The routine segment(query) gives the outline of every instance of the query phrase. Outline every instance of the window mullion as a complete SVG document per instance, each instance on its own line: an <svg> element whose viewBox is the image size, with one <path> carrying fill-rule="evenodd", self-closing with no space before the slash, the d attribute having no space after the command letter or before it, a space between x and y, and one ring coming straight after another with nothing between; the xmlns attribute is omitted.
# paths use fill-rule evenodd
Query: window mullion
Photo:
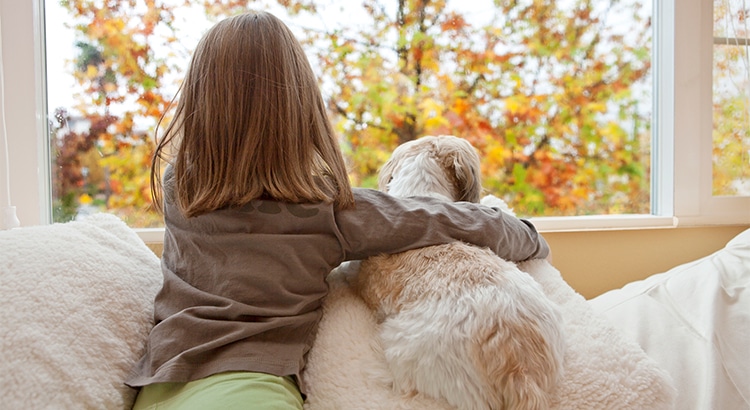
<svg viewBox="0 0 750 410"><path fill-rule="evenodd" d="M654 109L651 160L651 214L659 216L674 216L674 172L675 168L674 149L674 102L675 92L674 29L675 25L674 0L664 1L654 1L654 19L657 23L654 29L653 51L654 83Z"/></svg>

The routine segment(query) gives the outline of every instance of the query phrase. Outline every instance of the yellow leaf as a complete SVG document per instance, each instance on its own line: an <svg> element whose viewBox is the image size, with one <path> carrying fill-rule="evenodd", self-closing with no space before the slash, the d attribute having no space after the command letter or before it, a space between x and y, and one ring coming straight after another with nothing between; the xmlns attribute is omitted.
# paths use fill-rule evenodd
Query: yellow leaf
<svg viewBox="0 0 750 410"><path fill-rule="evenodd" d="M509 112L513 114L518 113L520 110L520 104L513 98L507 98L505 102L506 107Z"/></svg>
<svg viewBox="0 0 750 410"><path fill-rule="evenodd" d="M436 117L431 117L426 120L425 123L425 127L426 129L435 128L446 125L449 125L449 122L444 117L440 116L434 116Z"/></svg>
<svg viewBox="0 0 750 410"><path fill-rule="evenodd" d="M92 65L88 65L86 71L86 75L89 79L93 79L97 77L98 73L98 69L96 66Z"/></svg>
<svg viewBox="0 0 750 410"><path fill-rule="evenodd" d="M593 102L589 104L588 103L587 107L590 111L595 112L605 112L607 108L606 109L606 104L605 104L601 102Z"/></svg>
<svg viewBox="0 0 750 410"><path fill-rule="evenodd" d="M575 197L583 199L587 199L589 194L589 190L583 187L577 187L572 190L572 193Z"/></svg>
<svg viewBox="0 0 750 410"><path fill-rule="evenodd" d="M486 155L486 160L497 163L504 163L505 159L510 157L510 152L501 146L495 146L488 151Z"/></svg>
<svg viewBox="0 0 750 410"><path fill-rule="evenodd" d="M421 111L422 117L426 124L429 125L432 120L433 124L435 118L442 118L443 114L443 105L439 102L434 99L430 98L426 98L419 103L419 107Z"/></svg>
<svg viewBox="0 0 750 410"><path fill-rule="evenodd" d="M511 97L505 99L506 107L511 114L517 114L522 113L527 111L530 103L529 99L523 95L515 95Z"/></svg>
<svg viewBox="0 0 750 410"><path fill-rule="evenodd" d="M79 199L78 198L80 204L85 205L91 204L93 202L93 198L89 195L86 193L85 193L81 195L80 194Z"/></svg>

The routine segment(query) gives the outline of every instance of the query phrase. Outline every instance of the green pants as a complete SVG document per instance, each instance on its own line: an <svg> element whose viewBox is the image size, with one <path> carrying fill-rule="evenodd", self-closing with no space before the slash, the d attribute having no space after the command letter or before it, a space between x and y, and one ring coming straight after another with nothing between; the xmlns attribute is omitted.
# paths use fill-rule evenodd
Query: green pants
<svg viewBox="0 0 750 410"><path fill-rule="evenodd" d="M275 410L301 410L303 406L303 400L297 386L291 377L280 377L261 373L245 372L228 372L210 376L206 378L186 383L161 383L145 386L139 391L133 410L205 410L214 409L229 410L242 409Z"/></svg>

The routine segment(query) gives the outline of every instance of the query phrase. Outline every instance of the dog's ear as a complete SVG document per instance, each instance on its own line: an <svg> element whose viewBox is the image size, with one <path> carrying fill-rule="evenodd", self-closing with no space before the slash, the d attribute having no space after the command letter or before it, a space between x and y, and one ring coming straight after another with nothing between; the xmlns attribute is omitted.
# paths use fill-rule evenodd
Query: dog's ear
<svg viewBox="0 0 750 410"><path fill-rule="evenodd" d="M388 161L384 164L379 172L378 183L378 189L384 192L388 192L388 185L391 180L396 168L397 161L396 158L398 154L395 150L394 152Z"/></svg>
<svg viewBox="0 0 750 410"><path fill-rule="evenodd" d="M447 165L446 169L452 172L455 178L455 187L458 194L457 201L465 201L479 203L482 191L480 159L474 147L466 140L455 137L445 141L451 146L445 148L450 149L450 153L447 157L450 161Z"/></svg>

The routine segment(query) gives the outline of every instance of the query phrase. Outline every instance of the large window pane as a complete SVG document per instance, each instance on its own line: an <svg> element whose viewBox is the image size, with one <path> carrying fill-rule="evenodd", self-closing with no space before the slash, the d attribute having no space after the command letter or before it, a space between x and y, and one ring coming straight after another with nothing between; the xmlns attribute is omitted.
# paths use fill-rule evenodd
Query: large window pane
<svg viewBox="0 0 750 410"><path fill-rule="evenodd" d="M714 0L714 57L713 92L713 194L719 196L750 196L750 111L750 48L750 26L747 21L749 11L747 2L743 0Z"/></svg>
<svg viewBox="0 0 750 410"><path fill-rule="evenodd" d="M270 9L286 21L303 42L320 77L322 90L351 166L351 177L354 185L374 187L377 170L397 144L428 134L454 134L473 142L483 158L484 187L505 198L518 213L526 216L649 213L649 167L651 128L651 3L643 0L585 1L581 0L529 1L454 0L450 1L218 1L46 1L49 92L56 220L70 219L82 212L103 209L118 213L133 226L158 226L160 217L150 210L147 177L155 126L173 98L190 53L201 33L215 20L251 7Z"/></svg>

